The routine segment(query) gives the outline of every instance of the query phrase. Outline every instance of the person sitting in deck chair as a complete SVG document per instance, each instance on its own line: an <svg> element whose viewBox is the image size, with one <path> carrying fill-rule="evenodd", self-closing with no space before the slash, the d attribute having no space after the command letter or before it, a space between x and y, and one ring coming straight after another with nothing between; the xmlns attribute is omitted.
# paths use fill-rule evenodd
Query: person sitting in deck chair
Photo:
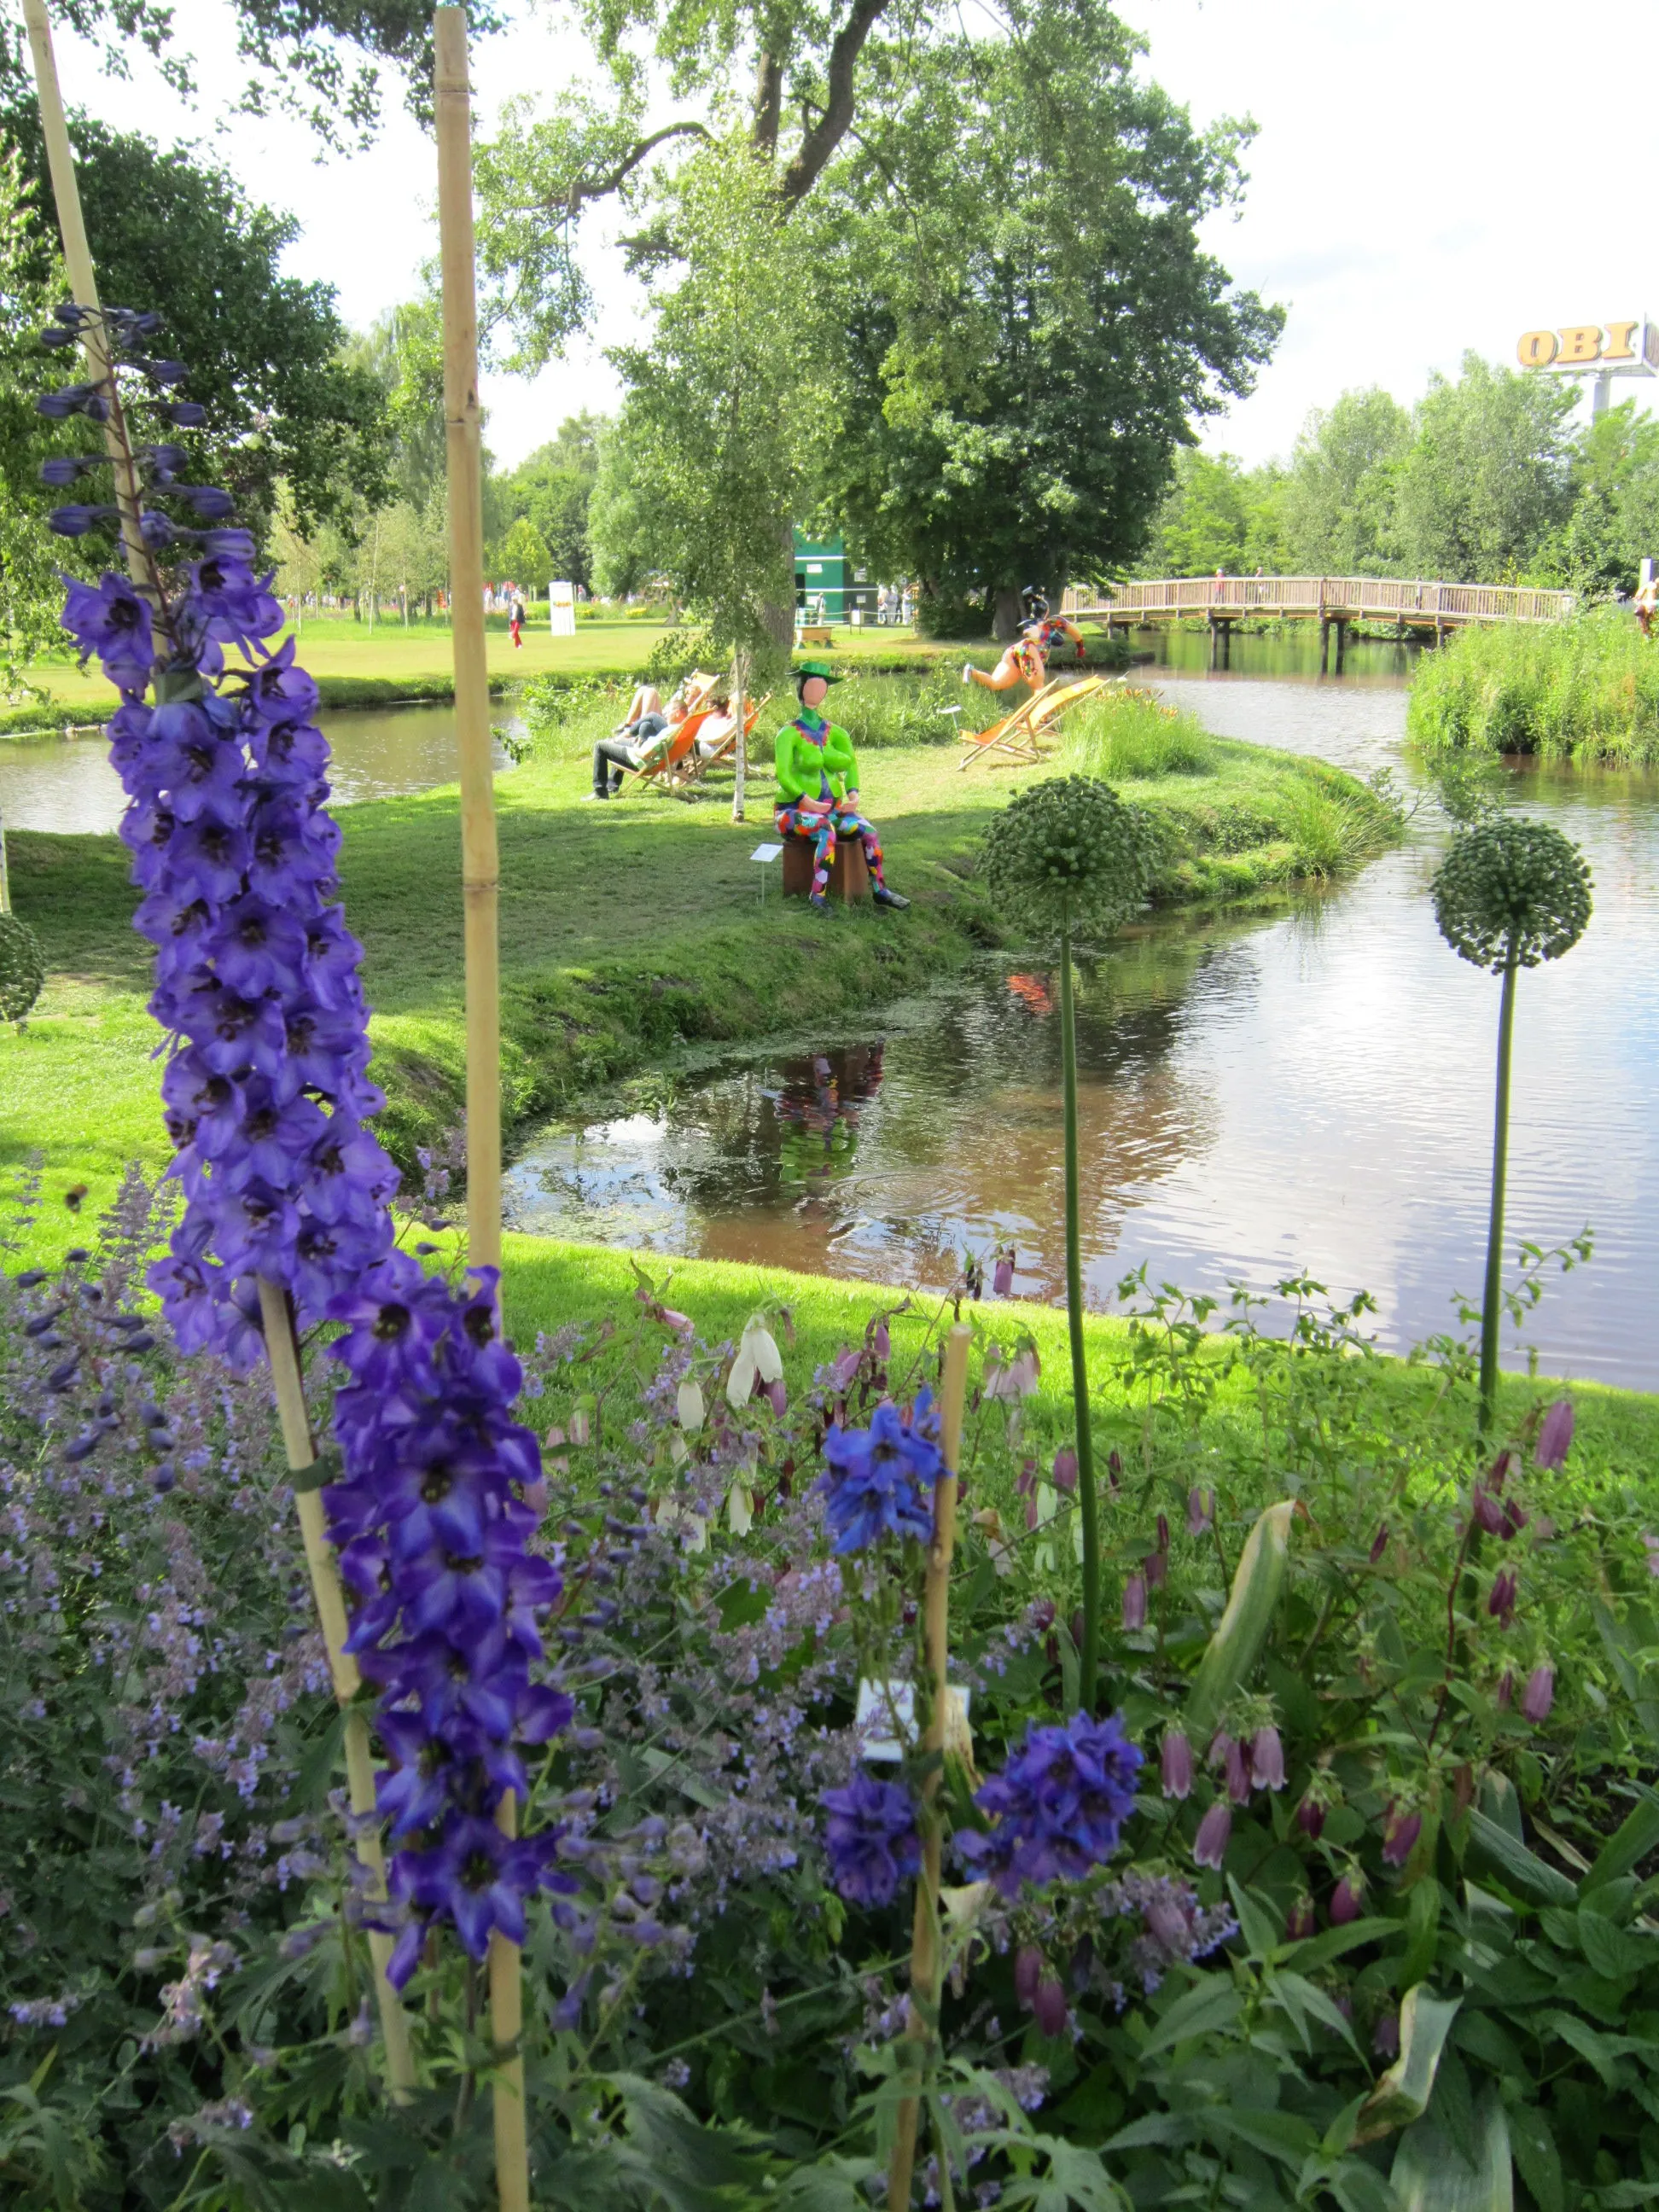
<svg viewBox="0 0 1659 2212"><path fill-rule="evenodd" d="M617 733L594 744L592 760L592 795L595 799L609 799L621 791L626 769L641 769L672 741L673 732L685 717L690 702L686 686L681 685L664 708L653 687L640 686L630 706L631 720L620 726ZM656 700L655 708L641 702Z"/></svg>
<svg viewBox="0 0 1659 2212"><path fill-rule="evenodd" d="M811 839L815 846L814 872L808 903L819 911L827 911L826 892L838 837L855 836L861 842L872 884L872 898L878 905L902 910L910 902L885 885L881 847L873 826L858 812L857 764L847 731L829 722L820 711L830 684L840 679L822 659L808 659L796 671L796 688L801 710L796 720L781 727L775 738L775 769L777 788L774 823L780 836Z"/></svg>

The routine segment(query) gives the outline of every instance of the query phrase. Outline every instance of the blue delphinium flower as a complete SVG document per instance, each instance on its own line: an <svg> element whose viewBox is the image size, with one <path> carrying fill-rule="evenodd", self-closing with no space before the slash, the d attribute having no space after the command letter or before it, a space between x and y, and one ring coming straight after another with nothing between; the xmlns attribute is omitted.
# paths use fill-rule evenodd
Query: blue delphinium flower
<svg viewBox="0 0 1659 2212"><path fill-rule="evenodd" d="M826 1501L826 1517L836 1553L846 1554L866 1549L887 1535L927 1541L932 1534L933 1516L933 1489L945 1468L929 1392L921 1391L908 1425L890 1401L878 1407L867 1431L831 1427L823 1449L827 1468L817 1486Z"/></svg>
<svg viewBox="0 0 1659 2212"><path fill-rule="evenodd" d="M520 1941L526 1896L538 1887L569 1891L574 1880L554 1866L554 1843L546 1835L509 1846L492 1821L503 1794L529 1796L521 1747L546 1742L570 1723L574 1703L561 1688L531 1681L531 1663L544 1656L539 1619L562 1591L558 1567L526 1548L538 1517L523 1497L542 1472L536 1437L510 1416L523 1376L498 1331L493 1270L475 1270L470 1287L455 1291L394 1252L331 1304L330 1317L348 1326L330 1350L350 1377L336 1398L335 1424L348 1475L324 1493L344 1582L359 1600L347 1644L382 1692L377 1726L392 1763L379 1779L378 1804L392 1826L391 1893L421 1923L448 1919L471 1955L483 1957L492 1927ZM400 1987L419 1958L419 1930L403 1925L391 1975Z"/></svg>
<svg viewBox="0 0 1659 2212"><path fill-rule="evenodd" d="M964 1832L955 1839L961 1856L1012 1899L1025 1881L1037 1887L1058 1877L1079 1878L1116 1850L1121 1826L1133 1809L1142 1753L1123 1737L1120 1716L1097 1722L1080 1713L1066 1725L1030 1725L1024 1744L977 1792L974 1802L995 1823L988 1834Z"/></svg>
<svg viewBox="0 0 1659 2212"><path fill-rule="evenodd" d="M921 1863L921 1848L913 1801L901 1784L879 1781L861 1769L844 1788L824 1792L819 1800L827 1814L825 1844L833 1880L840 1894L850 1902L872 1907L891 1903L902 1881L915 1876Z"/></svg>

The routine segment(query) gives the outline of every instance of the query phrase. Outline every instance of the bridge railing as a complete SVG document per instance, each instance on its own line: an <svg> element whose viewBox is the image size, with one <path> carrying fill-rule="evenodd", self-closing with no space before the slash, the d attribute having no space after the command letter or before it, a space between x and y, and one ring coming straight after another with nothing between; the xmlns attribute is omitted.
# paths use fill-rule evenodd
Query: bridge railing
<svg viewBox="0 0 1659 2212"><path fill-rule="evenodd" d="M1276 577L1181 578L1129 582L1114 587L1069 586L1063 596L1062 611L1068 615L1094 613L1116 618L1256 615L1267 617L1397 620L1410 624L1554 621L1570 613L1575 603L1572 592L1521 586L1456 584L1429 580L1317 576Z"/></svg>

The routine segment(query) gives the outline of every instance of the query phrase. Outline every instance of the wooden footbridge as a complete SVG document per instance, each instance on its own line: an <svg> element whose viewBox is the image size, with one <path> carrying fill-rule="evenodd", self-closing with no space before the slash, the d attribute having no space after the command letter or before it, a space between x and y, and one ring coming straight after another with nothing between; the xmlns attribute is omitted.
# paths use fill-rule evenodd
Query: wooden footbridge
<svg viewBox="0 0 1659 2212"><path fill-rule="evenodd" d="M1321 667L1326 665L1333 630L1340 670L1350 625L1359 622L1392 628L1399 637L1431 633L1437 642L1449 630L1470 623L1538 623L1559 620L1571 612L1576 601L1571 592L1519 586L1458 584L1436 580L1322 576L1212 576L1131 582L1102 587L1071 586L1063 594L1062 611L1075 621L1103 623L1109 632L1183 620L1206 621L1212 634L1212 659L1225 665L1232 629L1238 623L1316 620L1321 625Z"/></svg>

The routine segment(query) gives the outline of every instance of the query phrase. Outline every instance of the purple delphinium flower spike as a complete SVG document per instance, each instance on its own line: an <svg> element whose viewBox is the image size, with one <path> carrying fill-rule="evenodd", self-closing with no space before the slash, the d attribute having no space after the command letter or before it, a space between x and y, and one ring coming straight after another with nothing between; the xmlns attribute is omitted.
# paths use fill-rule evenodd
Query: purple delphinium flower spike
<svg viewBox="0 0 1659 2212"><path fill-rule="evenodd" d="M826 1500L825 1516L835 1553L844 1555L867 1548L886 1536L929 1540L933 1525L933 1488L944 1469L929 1392L922 1390L908 1424L890 1401L878 1406L867 1431L831 1427L823 1446L826 1469L817 1487Z"/></svg>
<svg viewBox="0 0 1659 2212"><path fill-rule="evenodd" d="M1118 1716L1099 1722L1080 1713L1065 1726L1029 1725L1024 1743L975 1795L975 1804L995 1822L989 1834L966 1831L956 1838L960 1855L1012 1899L1026 1881L1037 1886L1060 1876L1077 1879L1115 1851L1121 1826L1133 1811L1142 1753L1125 1739Z"/></svg>
<svg viewBox="0 0 1659 2212"><path fill-rule="evenodd" d="M880 1781L860 1769L845 1787L824 1792L819 1801L827 1814L825 1845L836 1887L850 1902L872 1907L890 1904L902 1881L912 1878L921 1868L921 1850L914 1802L901 1784Z"/></svg>

